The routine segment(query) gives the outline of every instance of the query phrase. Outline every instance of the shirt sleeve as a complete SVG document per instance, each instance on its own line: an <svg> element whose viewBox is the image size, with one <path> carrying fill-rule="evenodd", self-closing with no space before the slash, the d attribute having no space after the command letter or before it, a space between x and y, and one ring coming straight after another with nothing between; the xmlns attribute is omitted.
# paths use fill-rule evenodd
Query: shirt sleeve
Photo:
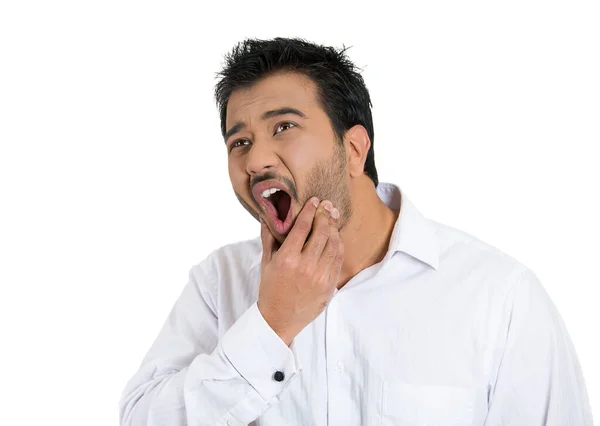
<svg viewBox="0 0 600 426"><path fill-rule="evenodd" d="M127 384L120 399L120 424L131 426L187 425L191 426L208 425L248 425L279 400L281 394L301 371L294 345L288 347L268 325L259 310L255 301L222 337L218 339L218 317L209 289L210 281L199 264L190 270L189 281L172 309L157 338L144 359L140 368ZM283 372L283 380L278 381L273 378L276 371Z"/></svg>
<svg viewBox="0 0 600 426"><path fill-rule="evenodd" d="M497 360L496 375L489 384L490 391L489 408L485 426L520 426L524 425L555 426L592 426L591 410L581 368L572 342L560 315L536 276L531 270L525 269L508 293L504 313L503 325L500 331L496 348Z"/></svg>

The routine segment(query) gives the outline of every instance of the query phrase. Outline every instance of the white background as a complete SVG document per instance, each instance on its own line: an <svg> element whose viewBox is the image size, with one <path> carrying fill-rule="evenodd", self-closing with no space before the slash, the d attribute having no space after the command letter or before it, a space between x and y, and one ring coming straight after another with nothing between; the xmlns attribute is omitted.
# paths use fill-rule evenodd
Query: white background
<svg viewBox="0 0 600 426"><path fill-rule="evenodd" d="M488 2L463 1L386 5L382 2L220 2L204 6L199 2L54 1L50 2L4 1L0 7L0 306L1 348L0 425L117 425L117 401L126 382L136 370L186 281L189 268L221 245L258 236L259 226L240 206L231 189L213 94L215 75L227 50L245 37L301 36L319 43L350 46L349 55L362 69L373 99L376 162L381 180L398 183L424 215L472 234L506 252L532 269L539 277L561 313L574 342L584 372L595 417L600 419L599 268L600 242L599 163L600 123L600 5L596 1L522 1Z"/></svg>

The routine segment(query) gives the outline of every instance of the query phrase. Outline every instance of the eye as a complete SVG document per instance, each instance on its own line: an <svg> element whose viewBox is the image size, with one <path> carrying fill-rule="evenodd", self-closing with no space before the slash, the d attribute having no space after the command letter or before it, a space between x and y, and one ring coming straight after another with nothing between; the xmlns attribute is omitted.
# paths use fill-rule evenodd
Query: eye
<svg viewBox="0 0 600 426"><path fill-rule="evenodd" d="M296 126L296 124L291 122L284 122L276 125L275 130L275 134L276 134L280 133L279 129L283 129L280 131L286 130L288 129Z"/></svg>
<svg viewBox="0 0 600 426"><path fill-rule="evenodd" d="M243 144L247 143L251 143L248 140L244 139L239 139L235 141L230 145L230 151L235 148L242 146L246 146Z"/></svg>

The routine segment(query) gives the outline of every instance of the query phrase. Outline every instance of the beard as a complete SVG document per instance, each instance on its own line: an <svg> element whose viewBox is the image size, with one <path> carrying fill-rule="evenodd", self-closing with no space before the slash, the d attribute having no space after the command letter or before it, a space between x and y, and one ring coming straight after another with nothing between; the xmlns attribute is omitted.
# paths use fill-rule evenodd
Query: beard
<svg viewBox="0 0 600 426"><path fill-rule="evenodd" d="M352 216L352 207L347 178L347 162L343 145L336 144L334 152L329 158L320 160L304 177L305 188L302 192L303 196L300 201L300 206L303 206L312 196L317 197L320 201L329 200L338 209L340 214L339 219L340 231Z"/></svg>
<svg viewBox="0 0 600 426"><path fill-rule="evenodd" d="M341 230L348 221L352 215L352 207L347 179L347 162L343 145L336 143L333 154L329 157L319 160L312 169L302 176L302 189L299 193L293 182L288 178L278 176L272 172L268 172L251 181L250 188L260 182L271 179L279 180L285 184L289 190L289 194L292 200L292 207L294 203L298 206L298 214L311 197L317 197L320 201L329 200L339 211L339 229ZM262 210L254 198L250 196L251 206L239 193L234 192L240 204L259 222ZM285 240L285 236L274 235L280 244ZM291 220L295 222L296 216Z"/></svg>

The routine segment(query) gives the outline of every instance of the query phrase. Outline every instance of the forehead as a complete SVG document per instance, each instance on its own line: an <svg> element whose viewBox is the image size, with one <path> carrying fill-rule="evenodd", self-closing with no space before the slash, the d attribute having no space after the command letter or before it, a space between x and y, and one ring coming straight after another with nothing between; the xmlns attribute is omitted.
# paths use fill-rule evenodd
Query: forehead
<svg viewBox="0 0 600 426"><path fill-rule="evenodd" d="M261 80L248 88L235 90L231 95L227 105L226 123L229 124L242 119L246 116L260 115L265 111L282 107L293 107L305 112L312 109L320 107L317 92L317 85L309 78L302 74L291 72L273 74Z"/></svg>

